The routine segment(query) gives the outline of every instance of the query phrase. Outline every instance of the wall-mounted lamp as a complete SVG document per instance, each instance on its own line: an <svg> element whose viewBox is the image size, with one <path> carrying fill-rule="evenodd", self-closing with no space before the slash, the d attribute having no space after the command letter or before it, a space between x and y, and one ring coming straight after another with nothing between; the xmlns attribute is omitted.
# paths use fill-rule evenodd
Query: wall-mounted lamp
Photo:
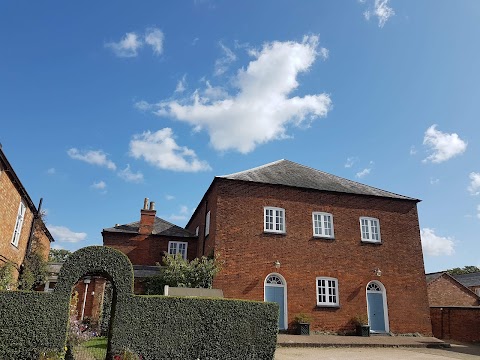
<svg viewBox="0 0 480 360"><path fill-rule="evenodd" d="M382 271L378 268L375 268L373 271L374 274L379 277L382 275Z"/></svg>
<svg viewBox="0 0 480 360"><path fill-rule="evenodd" d="M279 260L276 260L274 263L275 268L278 269L280 268L281 264Z"/></svg>

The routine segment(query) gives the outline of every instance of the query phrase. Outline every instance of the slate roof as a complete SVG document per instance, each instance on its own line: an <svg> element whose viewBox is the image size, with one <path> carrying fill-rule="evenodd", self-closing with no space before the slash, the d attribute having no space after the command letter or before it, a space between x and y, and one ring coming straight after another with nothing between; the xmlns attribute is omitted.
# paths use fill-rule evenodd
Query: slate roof
<svg viewBox="0 0 480 360"><path fill-rule="evenodd" d="M218 178L247 181L261 183L281 185L318 190L345 193L374 196L405 200L420 201L420 200L390 192L346 179L287 160L283 159L254 168L229 175L218 176Z"/></svg>
<svg viewBox="0 0 480 360"><path fill-rule="evenodd" d="M154 235L158 235L178 237L195 237L195 234L187 230L158 217L155 217L154 226L152 233ZM134 234L138 233L140 221L136 221L128 224L119 225L109 228L102 229L107 232L130 233Z"/></svg>
<svg viewBox="0 0 480 360"><path fill-rule="evenodd" d="M476 272L478 273L463 274L457 275L452 275L453 279L454 278L463 285L467 287L478 286L480 286L480 272Z"/></svg>
<svg viewBox="0 0 480 360"><path fill-rule="evenodd" d="M434 273L426 274L426 280L427 284L428 284L434 280L440 277L444 274L446 273L442 272L436 272L438 273Z"/></svg>

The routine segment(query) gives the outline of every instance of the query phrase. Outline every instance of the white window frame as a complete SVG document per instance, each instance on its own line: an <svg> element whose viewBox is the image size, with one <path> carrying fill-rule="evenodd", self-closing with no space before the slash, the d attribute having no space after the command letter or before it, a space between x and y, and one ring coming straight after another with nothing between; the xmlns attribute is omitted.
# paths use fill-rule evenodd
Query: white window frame
<svg viewBox="0 0 480 360"><path fill-rule="evenodd" d="M364 242L376 243L380 243L382 242L381 238L381 234L380 223L379 219L370 217L360 217L359 221L360 225L361 241ZM374 234L374 229L376 228L378 236L378 239L373 239L372 235ZM363 224L363 220L367 222L367 225ZM372 222L376 222L376 226L373 225ZM367 234L367 237L363 236Z"/></svg>
<svg viewBox="0 0 480 360"><path fill-rule="evenodd" d="M316 286L316 298L317 306L326 307L339 307L339 299L338 282L338 278L328 277L316 277L315 288ZM326 282L326 284L323 288L324 288L324 293L320 294L320 287L318 283L320 279ZM326 299L324 302L319 300L320 295L325 295ZM328 281L334 281L334 287L328 285ZM328 300L330 295L335 297L335 301ZM334 294L330 294L330 289L334 289Z"/></svg>
<svg viewBox="0 0 480 360"><path fill-rule="evenodd" d="M312 212L313 237L334 239L334 231L333 216L331 213L321 212ZM329 218L330 228L331 234L326 234L325 220L328 216ZM316 217L320 217L319 223L320 227L316 226L316 222L318 222L319 221L315 219ZM318 229L320 230L317 234L316 230Z"/></svg>
<svg viewBox="0 0 480 360"><path fill-rule="evenodd" d="M209 235L210 226L210 222L211 214L209 210L206 215L205 226L205 237Z"/></svg>
<svg viewBox="0 0 480 360"><path fill-rule="evenodd" d="M277 233L282 234L286 233L286 213L284 208L274 207L264 207L264 232L273 233ZM267 215L267 211L272 211L274 215ZM273 229L270 229L266 224L272 224ZM278 225L283 225L283 229L277 229ZM272 218L272 222L268 221L267 223L267 218ZM281 218L281 221L276 220Z"/></svg>
<svg viewBox="0 0 480 360"><path fill-rule="evenodd" d="M16 247L18 247L21 233L25 216L26 211L26 207L22 200L21 199L19 206L15 225L14 230L12 237L11 244L15 246Z"/></svg>
<svg viewBox="0 0 480 360"><path fill-rule="evenodd" d="M168 246L168 254L170 255L174 255L178 253L182 254L182 258L185 260L187 260L188 247L188 242L173 241L169 241ZM184 245L185 246L184 253L180 252L180 245ZM174 251L176 252L172 252L172 245L174 245Z"/></svg>

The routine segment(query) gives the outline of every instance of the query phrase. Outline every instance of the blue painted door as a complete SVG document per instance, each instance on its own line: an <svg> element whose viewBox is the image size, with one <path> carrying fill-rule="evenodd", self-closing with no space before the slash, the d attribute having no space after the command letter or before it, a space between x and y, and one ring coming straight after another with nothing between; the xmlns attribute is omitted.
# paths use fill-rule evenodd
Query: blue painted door
<svg viewBox="0 0 480 360"><path fill-rule="evenodd" d="M367 293L368 305L368 315L370 326L371 331L378 332L386 332L385 326L385 322L383 302L383 293Z"/></svg>
<svg viewBox="0 0 480 360"><path fill-rule="evenodd" d="M279 314L279 329L285 329L285 318L284 307L285 303L284 294L284 287L280 286L270 286L266 285L265 288L265 301L270 302L276 302L279 306L280 313Z"/></svg>

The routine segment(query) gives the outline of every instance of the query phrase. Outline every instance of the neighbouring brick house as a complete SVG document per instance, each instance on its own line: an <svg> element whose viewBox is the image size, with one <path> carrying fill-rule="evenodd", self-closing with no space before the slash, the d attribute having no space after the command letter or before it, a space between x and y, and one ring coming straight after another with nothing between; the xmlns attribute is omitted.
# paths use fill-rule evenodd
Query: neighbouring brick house
<svg viewBox="0 0 480 360"><path fill-rule="evenodd" d="M427 287L429 302L429 306L478 306L480 298L476 293L465 286L457 279L460 275L450 275L445 272L437 272L437 273L426 274Z"/></svg>
<svg viewBox="0 0 480 360"><path fill-rule="evenodd" d="M173 224L156 216L156 212L153 201L148 204L148 199L145 199L143 208L140 212L140 221L122 225L118 224L113 227L103 229L102 234L104 246L112 247L125 253L133 264L135 276L135 292L138 293L142 291L141 279L153 275L158 274L157 263L161 263L163 257L165 253L172 254L180 253L186 259L193 260L197 254L197 244L198 238L194 233Z"/></svg>
<svg viewBox="0 0 480 360"><path fill-rule="evenodd" d="M466 287L472 291L476 293L476 295L480 296L480 272L475 273L453 275L452 275L456 280Z"/></svg>
<svg viewBox="0 0 480 360"><path fill-rule="evenodd" d="M368 186L323 172L286 160L282 160L230 175L215 177L185 228L198 235L197 256L218 254L224 262L222 270L214 280L214 287L222 290L227 298L274 301L280 304L280 330L291 326L295 316L301 312L311 316L311 329L341 332L353 329L351 319L360 314L368 314L372 331L380 332L432 334L417 210L419 200Z"/></svg>
<svg viewBox="0 0 480 360"><path fill-rule="evenodd" d="M38 245L47 260L50 248L50 244L54 239L39 216L39 212L13 169L0 145L0 266L9 262L13 264L16 270L14 273L15 280L17 279L23 262L28 252Z"/></svg>

